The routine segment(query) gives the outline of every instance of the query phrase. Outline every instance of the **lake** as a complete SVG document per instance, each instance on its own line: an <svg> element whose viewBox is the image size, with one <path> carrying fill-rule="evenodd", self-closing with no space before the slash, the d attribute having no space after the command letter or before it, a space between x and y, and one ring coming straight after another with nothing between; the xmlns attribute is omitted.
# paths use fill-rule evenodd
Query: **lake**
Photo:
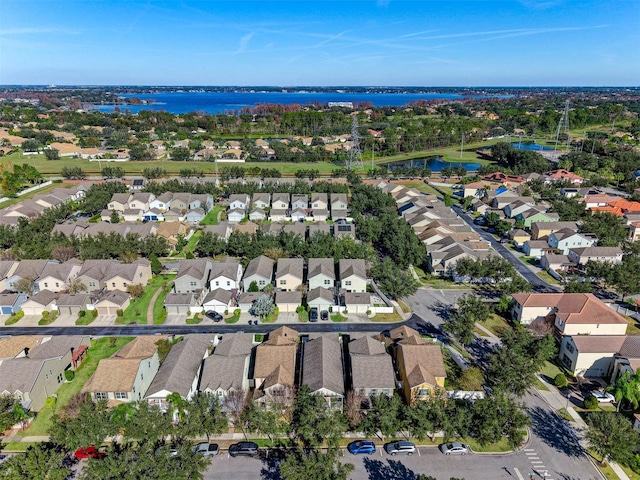
<svg viewBox="0 0 640 480"><path fill-rule="evenodd" d="M430 157L407 160L402 160L384 163L380 165L388 168L392 171L401 168L410 168L414 167L421 168L427 168L434 172L441 172L446 167L462 166L469 172L477 171L481 165L477 163L463 162L451 162L443 161L440 156L430 156Z"/></svg>
<svg viewBox="0 0 640 480"><path fill-rule="evenodd" d="M282 104L286 105L295 104L305 105L315 103L326 105L330 102L370 103L376 107L391 106L395 107L404 106L414 101L423 100L457 100L467 98L505 98L509 96L487 95L480 95L468 96L456 94L434 93L359 93L337 92L261 92L257 91L221 92L192 92L164 92L145 94L121 94L120 98L134 98L157 102L143 105L119 105L121 111L128 110L132 113L137 113L142 110L159 110L177 114L198 111L213 114L236 111L262 104ZM112 113L117 105L94 105L95 110Z"/></svg>

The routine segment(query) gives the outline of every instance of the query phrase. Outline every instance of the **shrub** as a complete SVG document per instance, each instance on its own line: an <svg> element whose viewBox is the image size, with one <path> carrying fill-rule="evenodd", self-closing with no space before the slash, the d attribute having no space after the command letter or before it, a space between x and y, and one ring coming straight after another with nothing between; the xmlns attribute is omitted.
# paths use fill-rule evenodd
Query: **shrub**
<svg viewBox="0 0 640 480"><path fill-rule="evenodd" d="M42 318L45 319L48 317L50 312L48 311L43 311L42 314Z"/></svg>
<svg viewBox="0 0 640 480"><path fill-rule="evenodd" d="M92 310L92 314L91 314L95 319L98 315L97 309L93 309L95 310Z"/></svg>
<svg viewBox="0 0 640 480"><path fill-rule="evenodd" d="M554 379L554 385L559 388L563 388L567 386L568 382L566 376L561 372L556 375Z"/></svg>
<svg viewBox="0 0 640 480"><path fill-rule="evenodd" d="M595 397L591 396L589 396L584 399L584 407L589 410L593 410L598 408L598 401Z"/></svg>
<svg viewBox="0 0 640 480"><path fill-rule="evenodd" d="M67 370L64 372L65 380L69 382L70 382L74 379L75 375L75 372L72 370Z"/></svg>
<svg viewBox="0 0 640 480"><path fill-rule="evenodd" d="M306 309L301 305L297 307L296 311L298 314L303 312Z"/></svg>
<svg viewBox="0 0 640 480"><path fill-rule="evenodd" d="M370 311L372 310L367 310L366 313L367 316L370 316L372 312Z"/></svg>
<svg viewBox="0 0 640 480"><path fill-rule="evenodd" d="M229 315L229 312L227 308L224 312L225 317L227 315Z"/></svg>
<svg viewBox="0 0 640 480"><path fill-rule="evenodd" d="M44 403L44 408L46 408L53 409L55 406L57 402L57 397L55 396L51 396L47 398Z"/></svg>
<svg viewBox="0 0 640 480"><path fill-rule="evenodd" d="M191 252L187 252L185 256L186 259L193 259L195 258L193 253Z"/></svg>
<svg viewBox="0 0 640 480"><path fill-rule="evenodd" d="M117 316L122 318L124 313L122 309L118 309L116 312Z"/></svg>
<svg viewBox="0 0 640 480"><path fill-rule="evenodd" d="M234 315L236 316L240 316L241 312L241 309L235 309L234 311Z"/></svg>
<svg viewBox="0 0 640 480"><path fill-rule="evenodd" d="M82 310L78 312L78 316L81 318L86 316L86 311L84 310Z"/></svg>

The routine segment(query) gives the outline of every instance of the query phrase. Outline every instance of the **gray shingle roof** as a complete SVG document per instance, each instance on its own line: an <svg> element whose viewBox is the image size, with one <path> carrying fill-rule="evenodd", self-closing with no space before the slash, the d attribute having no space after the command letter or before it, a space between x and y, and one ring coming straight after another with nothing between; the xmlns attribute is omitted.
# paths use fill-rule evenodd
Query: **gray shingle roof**
<svg viewBox="0 0 640 480"><path fill-rule="evenodd" d="M44 340L36 347L29 352L29 357L42 359L58 357L63 357L72 347L75 351L83 344L88 344L88 337L80 335L55 335L45 342Z"/></svg>
<svg viewBox="0 0 640 480"><path fill-rule="evenodd" d="M274 262L273 260L263 255L258 256L250 261L244 273L244 278L251 276L256 274L268 279L272 278Z"/></svg>
<svg viewBox="0 0 640 480"><path fill-rule="evenodd" d="M208 259L205 258L201 259L181 260L180 263L180 267L176 279L184 276L190 276L197 279L203 279L207 273L211 262Z"/></svg>
<svg viewBox="0 0 640 480"><path fill-rule="evenodd" d="M17 391L24 392L30 391L36 380L45 360L41 358L37 359L26 357L21 357L4 360L0 365L0 392L6 390L12 394Z"/></svg>
<svg viewBox="0 0 640 480"><path fill-rule="evenodd" d="M334 334L324 335L304 343L303 370L302 382L310 387L311 391L314 392L323 388L340 395L344 395L344 377L342 365L342 356L339 338Z"/></svg>
<svg viewBox="0 0 640 480"><path fill-rule="evenodd" d="M310 279L316 276L321 274L335 280L335 267L333 258L309 258L308 263L308 278Z"/></svg>
<svg viewBox="0 0 640 480"><path fill-rule="evenodd" d="M279 258L277 264L277 269L276 278L280 278L286 275L292 275L297 278L301 279L303 278L304 262L303 258Z"/></svg>
<svg viewBox="0 0 640 480"><path fill-rule="evenodd" d="M365 261L361 259L340 259L338 267L339 271L340 279L343 279L352 275L358 276L366 280L366 270Z"/></svg>

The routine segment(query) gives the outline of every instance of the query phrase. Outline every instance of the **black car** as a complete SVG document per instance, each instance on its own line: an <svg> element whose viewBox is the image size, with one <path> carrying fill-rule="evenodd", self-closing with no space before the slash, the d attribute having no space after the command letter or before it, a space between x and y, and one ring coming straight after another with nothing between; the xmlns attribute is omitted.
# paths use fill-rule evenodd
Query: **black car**
<svg viewBox="0 0 640 480"><path fill-rule="evenodd" d="M230 445L229 450L229 454L231 457L242 456L250 456L252 457L258 455L258 445L253 442L241 442Z"/></svg>
<svg viewBox="0 0 640 480"><path fill-rule="evenodd" d="M309 321L312 322L317 322L318 320L318 309L315 307L314 307L310 309L309 314Z"/></svg>
<svg viewBox="0 0 640 480"><path fill-rule="evenodd" d="M223 318L223 316L219 313L213 310L208 310L210 311L206 311L205 314L208 318L210 318L216 322L221 321Z"/></svg>
<svg viewBox="0 0 640 480"><path fill-rule="evenodd" d="M320 316L321 320L325 321L329 319L329 312L326 310L322 310Z"/></svg>

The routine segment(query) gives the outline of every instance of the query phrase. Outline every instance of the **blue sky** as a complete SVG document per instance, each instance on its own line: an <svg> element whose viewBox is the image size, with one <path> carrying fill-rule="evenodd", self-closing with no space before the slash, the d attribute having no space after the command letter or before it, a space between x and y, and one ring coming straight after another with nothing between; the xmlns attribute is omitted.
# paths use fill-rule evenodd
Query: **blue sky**
<svg viewBox="0 0 640 480"><path fill-rule="evenodd" d="M198 1L78 0L0 0L0 84L115 85L313 85L478 86L640 86L640 0L586 0L364 1L276 1L202 0Z"/></svg>

